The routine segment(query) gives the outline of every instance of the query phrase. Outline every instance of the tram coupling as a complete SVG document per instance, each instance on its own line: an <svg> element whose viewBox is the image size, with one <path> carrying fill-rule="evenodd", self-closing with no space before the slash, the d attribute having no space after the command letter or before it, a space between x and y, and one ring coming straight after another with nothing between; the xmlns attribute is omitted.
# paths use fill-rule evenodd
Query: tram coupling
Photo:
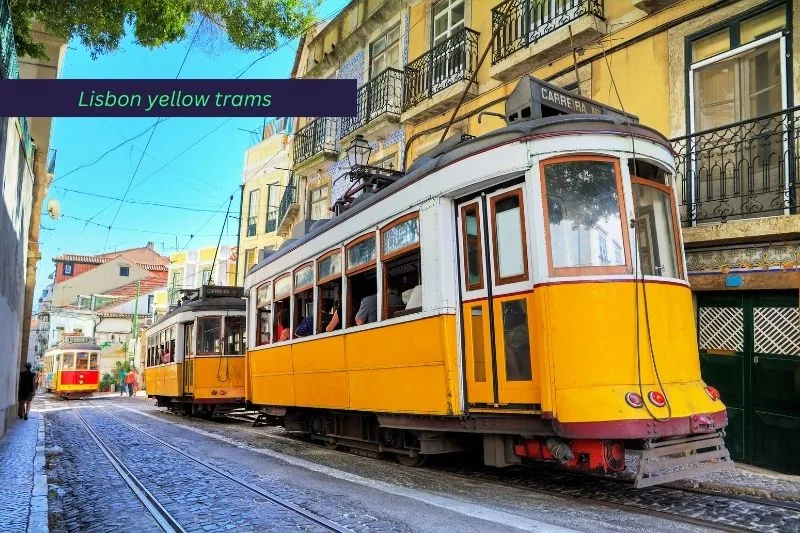
<svg viewBox="0 0 800 533"><path fill-rule="evenodd" d="M635 488L642 488L727 469L733 466L729 453L723 441L724 431L720 430L711 433L680 438L647 441L641 455L634 483Z"/></svg>

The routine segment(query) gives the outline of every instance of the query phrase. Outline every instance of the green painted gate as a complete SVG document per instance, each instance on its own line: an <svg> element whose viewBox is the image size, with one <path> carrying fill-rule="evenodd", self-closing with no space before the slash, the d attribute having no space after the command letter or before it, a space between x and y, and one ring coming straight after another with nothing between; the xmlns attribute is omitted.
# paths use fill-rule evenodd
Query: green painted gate
<svg viewBox="0 0 800 533"><path fill-rule="evenodd" d="M800 474L800 310L798 306L798 291L739 291L719 293L698 293L698 338L703 379L719 390L728 409L729 425L727 429L726 443L733 459L785 473Z"/></svg>

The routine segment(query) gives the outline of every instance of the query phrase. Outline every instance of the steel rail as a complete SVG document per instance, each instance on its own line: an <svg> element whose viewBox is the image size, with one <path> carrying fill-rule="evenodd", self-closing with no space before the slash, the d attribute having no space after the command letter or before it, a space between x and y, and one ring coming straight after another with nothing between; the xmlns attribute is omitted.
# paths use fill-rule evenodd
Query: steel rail
<svg viewBox="0 0 800 533"><path fill-rule="evenodd" d="M122 478L164 531L168 533L186 533L186 531L156 498L108 447L86 421L77 408L71 408L81 422L89 435Z"/></svg>
<svg viewBox="0 0 800 533"><path fill-rule="evenodd" d="M123 424L155 441L165 447L187 458L225 478L261 496L279 506L291 511L328 530L339 533L351 533L351 531L321 516L311 512L271 492L241 480L226 472L208 463L189 454L154 435L119 417L102 406L95 407Z"/></svg>

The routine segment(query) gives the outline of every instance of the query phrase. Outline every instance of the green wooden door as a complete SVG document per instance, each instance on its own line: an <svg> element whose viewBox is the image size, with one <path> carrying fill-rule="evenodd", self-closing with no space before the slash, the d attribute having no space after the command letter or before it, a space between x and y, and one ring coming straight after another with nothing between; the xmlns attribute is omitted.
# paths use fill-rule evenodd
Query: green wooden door
<svg viewBox="0 0 800 533"><path fill-rule="evenodd" d="M797 291L779 291L706 293L698 294L698 331L702 373L705 381L719 389L728 408L729 423L726 441L733 459L787 473L800 473L800 457L796 452L800 447L800 314Z"/></svg>

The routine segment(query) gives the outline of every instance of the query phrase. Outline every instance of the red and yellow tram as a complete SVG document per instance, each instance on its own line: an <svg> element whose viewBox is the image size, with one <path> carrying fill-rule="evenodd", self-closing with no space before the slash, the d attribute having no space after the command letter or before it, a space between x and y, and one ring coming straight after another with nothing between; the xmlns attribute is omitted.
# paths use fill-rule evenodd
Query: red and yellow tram
<svg viewBox="0 0 800 533"><path fill-rule="evenodd" d="M98 390L100 378L99 373L99 356L101 349L91 337L67 336L60 343L46 351L44 357L44 380L43 385L46 391L54 394L63 399L71 399L89 397Z"/></svg>

